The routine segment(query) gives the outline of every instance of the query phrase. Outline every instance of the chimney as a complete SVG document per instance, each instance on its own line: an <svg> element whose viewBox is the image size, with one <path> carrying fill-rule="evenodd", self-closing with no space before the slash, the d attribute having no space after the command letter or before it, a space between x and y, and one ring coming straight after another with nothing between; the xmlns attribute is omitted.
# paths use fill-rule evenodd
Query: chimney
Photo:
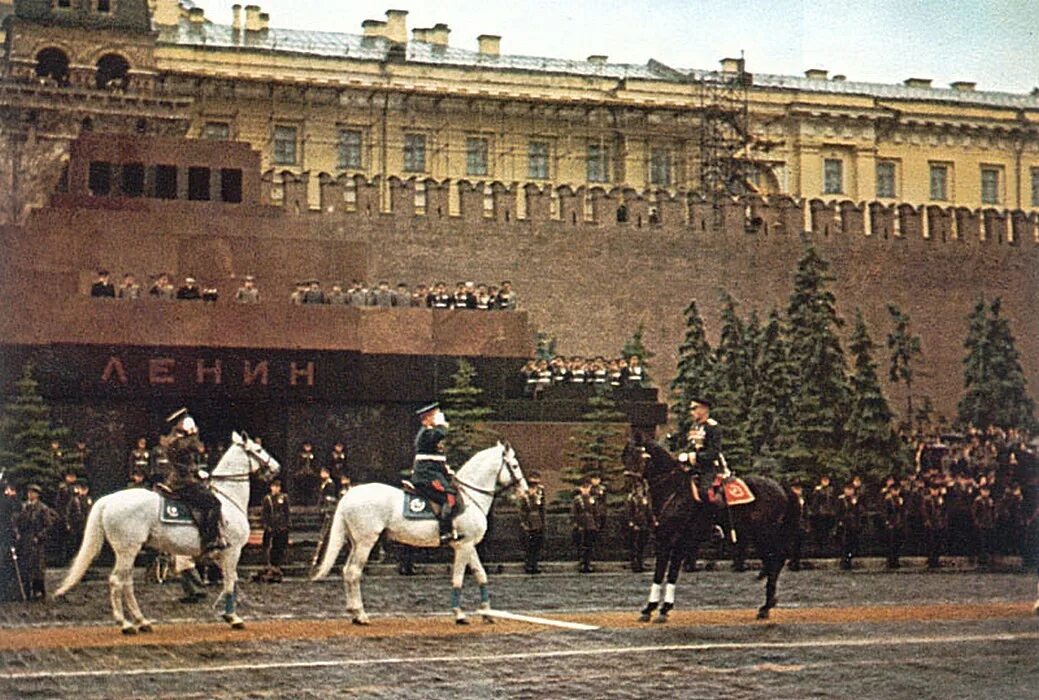
<svg viewBox="0 0 1039 700"><path fill-rule="evenodd" d="M246 5L244 9L245 11L245 31L250 32L255 32L260 30L260 7L256 5Z"/></svg>
<svg viewBox="0 0 1039 700"><path fill-rule="evenodd" d="M192 7L188 13L188 17L191 24L196 25L200 25L205 22L204 9L197 7Z"/></svg>
<svg viewBox="0 0 1039 700"><path fill-rule="evenodd" d="M391 42L399 44L407 44L407 36L406 19L408 12L403 10L396 10L392 9L386 11L385 35Z"/></svg>
<svg viewBox="0 0 1039 700"><path fill-rule="evenodd" d="M931 88L932 79L918 78L909 78L904 81L905 86L913 88Z"/></svg>
<svg viewBox="0 0 1039 700"><path fill-rule="evenodd" d="M805 75L808 79L815 80L826 80L828 75L828 70L824 69L814 68L805 71Z"/></svg>
<svg viewBox="0 0 1039 700"><path fill-rule="evenodd" d="M831 80L837 82L842 82L846 81L846 76L842 74L837 74L833 76Z"/></svg>
<svg viewBox="0 0 1039 700"><path fill-rule="evenodd" d="M953 90L960 92L974 92L976 87L976 83L968 81L958 81L950 83L950 85Z"/></svg>
<svg viewBox="0 0 1039 700"><path fill-rule="evenodd" d="M242 26L241 24L242 20L242 7L239 3L232 6L232 26L233 32L236 36L240 33Z"/></svg>
<svg viewBox="0 0 1039 700"><path fill-rule="evenodd" d="M157 0L154 9L152 17L153 23L157 26L171 26L179 24L180 12L179 0Z"/></svg>
<svg viewBox="0 0 1039 700"><path fill-rule="evenodd" d="M269 27L269 13L261 12L258 17L259 23L259 31L266 31Z"/></svg>
<svg viewBox="0 0 1039 700"><path fill-rule="evenodd" d="M415 41L429 43L435 46L442 47L447 47L450 30L447 24L439 23L430 28L417 28L413 30L413 38Z"/></svg>
<svg viewBox="0 0 1039 700"><path fill-rule="evenodd" d="M587 62L594 64L603 65L607 63L607 55L591 55L587 57Z"/></svg>
<svg viewBox="0 0 1039 700"><path fill-rule="evenodd" d="M720 62L723 73L730 74L736 74L742 72L744 68L744 59L740 58L730 58L723 58Z"/></svg>
<svg viewBox="0 0 1039 700"><path fill-rule="evenodd" d="M498 57L500 54L500 45L501 37L497 35L482 34L477 37L479 50L479 54L490 57Z"/></svg>

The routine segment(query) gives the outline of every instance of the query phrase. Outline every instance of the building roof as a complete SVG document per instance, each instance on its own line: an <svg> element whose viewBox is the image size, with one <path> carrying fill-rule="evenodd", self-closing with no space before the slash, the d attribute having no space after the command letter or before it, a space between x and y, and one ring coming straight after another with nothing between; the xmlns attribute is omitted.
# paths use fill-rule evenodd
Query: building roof
<svg viewBox="0 0 1039 700"><path fill-rule="evenodd" d="M182 18L178 25L160 28L159 42L172 45L223 48L237 47L265 51L309 54L319 56L361 60L386 61L393 44L385 38L335 32L287 29L272 27L261 32L237 32L229 25L210 23L193 24ZM406 44L405 61L423 64L536 72L617 79L640 79L673 82L680 80L698 80L719 75L718 71L705 71L697 69L673 69L652 59L645 64L612 63L516 55L486 55L475 51L412 40ZM841 80L813 79L796 76L753 73L753 87L833 94L869 96L884 99L931 101L1001 107L1039 109L1039 94L1029 94L983 91L966 91L949 88L925 87Z"/></svg>

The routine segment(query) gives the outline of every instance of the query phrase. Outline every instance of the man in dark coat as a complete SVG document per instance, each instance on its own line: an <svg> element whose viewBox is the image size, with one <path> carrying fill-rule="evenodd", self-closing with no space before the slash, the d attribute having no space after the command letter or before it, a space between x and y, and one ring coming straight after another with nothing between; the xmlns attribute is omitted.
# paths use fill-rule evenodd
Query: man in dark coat
<svg viewBox="0 0 1039 700"><path fill-rule="evenodd" d="M171 492L196 512L203 554L227 547L220 533L221 513L221 503L212 492L203 485L198 472L197 460L201 443L194 420L183 407L169 416L166 421L173 424L170 433L160 438L160 444L168 450L170 465L165 482Z"/></svg>
<svg viewBox="0 0 1039 700"><path fill-rule="evenodd" d="M91 291L91 296L97 298L116 298L116 291L114 286L110 280L110 276L108 270L98 270L98 279L92 284Z"/></svg>
<svg viewBox="0 0 1039 700"><path fill-rule="evenodd" d="M844 486L844 492L837 500L837 527L841 535L842 557L840 568L846 570L851 570L853 565L853 559L858 553L861 532L865 515L865 508L852 482Z"/></svg>
<svg viewBox="0 0 1039 700"><path fill-rule="evenodd" d="M67 511L69 504L74 498L77 486L78 477L74 468L66 467L63 471L63 480L57 487L54 500L54 510L58 517L54 533L57 537L61 554L61 562L66 563L72 559L78 549L78 545L67 521Z"/></svg>
<svg viewBox="0 0 1039 700"><path fill-rule="evenodd" d="M907 525L907 519L906 502L901 492L901 485L895 480L887 489L883 498L883 521L887 542L887 567L894 569L900 566L899 557L904 542Z"/></svg>
<svg viewBox="0 0 1039 700"><path fill-rule="evenodd" d="M546 500L544 488L541 483L540 472L532 471L527 477L528 489L520 499L521 526L524 532L526 540L524 571L529 574L537 574L541 572L539 561L544 539L544 533L546 522Z"/></svg>
<svg viewBox="0 0 1039 700"><path fill-rule="evenodd" d="M592 492L592 482L587 478L580 486L572 502L571 512L574 541L578 548L580 558L579 569L580 573L589 573L593 571L591 563L592 554L599 534L599 520L596 499Z"/></svg>
<svg viewBox="0 0 1039 700"><path fill-rule="evenodd" d="M921 517L928 560L928 568L939 568L941 552L947 526L947 518L944 499L939 484L931 484L921 502Z"/></svg>
<svg viewBox="0 0 1039 700"><path fill-rule="evenodd" d="M458 535L453 531L453 518L457 504L457 493L451 479L453 473L448 466L443 444L448 426L447 421L437 402L417 410L422 425L415 438L415 454L411 480L417 492L439 507L438 517L441 544L458 539Z"/></svg>
<svg viewBox="0 0 1039 700"><path fill-rule="evenodd" d="M634 478L627 499L627 522L629 543L629 558L632 571L638 573L644 571L644 555L645 549L653 523L653 515L651 510L648 490L645 481L640 478Z"/></svg>
<svg viewBox="0 0 1039 700"><path fill-rule="evenodd" d="M15 528L21 572L27 594L31 600L41 600L45 598L46 545L48 535L59 519L57 514L40 499L41 487L35 483L27 486L27 500L15 518Z"/></svg>
<svg viewBox="0 0 1039 700"><path fill-rule="evenodd" d="M64 516L65 520L67 542L73 555L77 552L82 542L85 530L86 522L93 505L93 500L89 492L89 484L85 481L80 481L75 484L73 497L66 504Z"/></svg>
<svg viewBox="0 0 1039 700"><path fill-rule="evenodd" d="M280 479L275 479L270 482L269 493L263 498L261 520L264 530L264 538L263 545L267 561L267 571L261 574L261 579L270 582L280 582L283 576L282 567L288 543L291 520L290 508L288 496L280 491L282 486Z"/></svg>

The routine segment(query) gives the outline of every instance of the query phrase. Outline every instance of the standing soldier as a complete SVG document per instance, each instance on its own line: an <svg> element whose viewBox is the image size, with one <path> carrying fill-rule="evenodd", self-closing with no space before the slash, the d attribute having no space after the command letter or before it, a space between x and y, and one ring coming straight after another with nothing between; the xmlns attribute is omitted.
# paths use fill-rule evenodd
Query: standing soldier
<svg viewBox="0 0 1039 700"><path fill-rule="evenodd" d="M343 441L337 441L334 445L333 449L329 457L328 466L330 475L334 480L338 481L342 475L347 475L349 479L347 467L347 457L345 451L345 447Z"/></svg>
<svg viewBox="0 0 1039 700"><path fill-rule="evenodd" d="M986 484L980 487L980 494L975 498L971 509L976 535L976 544L975 551L980 567L991 567L994 548L994 538L996 519L996 505L990 494L990 487Z"/></svg>
<svg viewBox="0 0 1039 700"><path fill-rule="evenodd" d="M22 576L28 596L31 600L41 600L45 598L46 543L48 534L58 521L58 517L54 510L40 500L41 488L38 484L30 484L27 488L27 500L15 519L15 531L18 544L18 553Z"/></svg>
<svg viewBox="0 0 1039 700"><path fill-rule="evenodd" d="M801 556L804 541L808 534L809 522L806 510L806 501L803 492L803 485L800 479L793 481L790 488L791 492L797 500L798 508L798 523L794 533L794 538L791 544L790 561L788 568L792 571L800 571L802 567Z"/></svg>
<svg viewBox="0 0 1039 700"><path fill-rule="evenodd" d="M809 504L809 515L810 527L815 536L816 544L820 549L828 549L836 525L837 499L833 486L828 475L823 474L820 478L819 482L813 489Z"/></svg>
<svg viewBox="0 0 1039 700"><path fill-rule="evenodd" d="M132 475L135 471L139 471L144 474L148 474L151 463L151 453L147 446L147 441L145 437L140 437L137 441L136 445L129 455L128 462L128 475Z"/></svg>
<svg viewBox="0 0 1039 700"><path fill-rule="evenodd" d="M533 471L527 476L528 490L520 498L521 526L526 536L525 563L524 571L529 574L540 574L539 561L544 539L544 531L546 523L546 501L544 488L541 483L540 472Z"/></svg>
<svg viewBox="0 0 1039 700"><path fill-rule="evenodd" d="M258 289L255 285L255 278L251 275L246 275L242 285L236 292L235 297L235 301L239 303L255 304L260 302L260 293Z"/></svg>
<svg viewBox="0 0 1039 700"><path fill-rule="evenodd" d="M70 548L73 554L78 551L83 538L87 518L93 505L93 500L89 493L89 484L85 481L80 481L75 486L75 493L66 506L65 519Z"/></svg>
<svg viewBox="0 0 1039 700"><path fill-rule="evenodd" d="M883 501L883 517L888 549L887 560L887 567L891 569L899 568L900 564L899 560L900 552L904 542L907 523L906 503L901 491L901 487L899 483L893 480L889 484L884 494Z"/></svg>
<svg viewBox="0 0 1039 700"><path fill-rule="evenodd" d="M599 520L595 497L592 493L592 484L590 479L585 479L579 487L578 493L573 499L571 512L574 541L579 550L580 561L579 568L580 573L589 573L593 571L591 564L592 555L599 533Z"/></svg>
<svg viewBox="0 0 1039 700"><path fill-rule="evenodd" d="M599 474L593 474L590 478L592 486L591 493L595 500L597 524L599 533L605 533L607 522L607 489Z"/></svg>
<svg viewBox="0 0 1039 700"><path fill-rule="evenodd" d="M7 602L21 599L20 588L22 584L16 562L17 553L15 549L16 539L14 520L20 509L15 488L9 482L0 482L0 540L0 602Z"/></svg>
<svg viewBox="0 0 1039 700"><path fill-rule="evenodd" d="M264 530L264 548L266 555L266 570L260 579L270 582L280 582L283 577L282 566L288 544L291 521L290 509L288 496L281 492L282 482L276 478L269 485L270 493L263 498L261 520Z"/></svg>
<svg viewBox="0 0 1039 700"><path fill-rule="evenodd" d="M633 572L640 573L644 570L644 553L653 521L648 492L645 481L637 476L632 476L632 485L627 498L627 519L629 543L630 564Z"/></svg>
<svg viewBox="0 0 1039 700"><path fill-rule="evenodd" d="M932 483L921 501L922 521L928 558L928 568L935 569L940 567L940 556L947 523L945 504L940 485L936 483Z"/></svg>
<svg viewBox="0 0 1039 700"><path fill-rule="evenodd" d="M148 477L148 482L153 486L163 483L172 466L170 460L169 449L160 442L151 449L151 465Z"/></svg>
<svg viewBox="0 0 1039 700"><path fill-rule="evenodd" d="M299 503L308 505L317 503L317 495L314 460L316 456L310 441L304 441L301 446L301 450L297 456L295 468L288 483L289 489Z"/></svg>
<svg viewBox="0 0 1039 700"><path fill-rule="evenodd" d="M68 506L75 496L75 492L77 485L77 475L74 468L67 466L63 470L63 481L57 488L54 500L54 510L57 516L57 521L55 525L55 532L58 536L62 564L69 562L78 550L78 545L66 518Z"/></svg>
<svg viewBox="0 0 1039 700"><path fill-rule="evenodd" d="M320 469L319 500L319 511L322 516L322 525L318 543L311 562L312 566L316 566L324 552L340 495L340 488L331 477L329 467L325 466Z"/></svg>
<svg viewBox="0 0 1039 700"><path fill-rule="evenodd" d="M840 568L846 570L852 570L852 559L857 555L864 513L864 508L859 496L853 484L849 483L844 486L844 492L837 500L837 527L841 535L842 557Z"/></svg>

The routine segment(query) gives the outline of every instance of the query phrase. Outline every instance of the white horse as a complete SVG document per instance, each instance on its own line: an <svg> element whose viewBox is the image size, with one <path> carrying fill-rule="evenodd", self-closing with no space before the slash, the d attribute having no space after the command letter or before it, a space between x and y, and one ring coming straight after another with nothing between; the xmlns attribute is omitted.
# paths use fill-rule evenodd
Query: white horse
<svg viewBox="0 0 1039 700"><path fill-rule="evenodd" d="M113 615L125 634L151 631L153 623L143 616L133 590L133 568L136 555L145 544L169 554L196 557L202 552L197 526L160 522L161 497L157 492L138 488L118 491L98 499L89 515L80 549L55 597L60 597L78 583L106 540L115 553L115 564L109 579ZM237 566L242 549L248 540L250 529L247 512L251 475L276 474L280 466L261 446L247 437L233 433L231 444L209 476L210 486L221 503L221 528L228 545L216 555L223 577L224 620L236 629L244 628L244 622L235 611L237 600ZM124 598L131 620L123 615Z"/></svg>
<svg viewBox="0 0 1039 700"><path fill-rule="evenodd" d="M320 579L330 571L346 539L350 540L351 549L343 573L348 608L355 624L370 624L362 602L360 580L371 550L384 530L390 539L410 546L432 548L440 546L438 523L434 520L410 520L403 517L404 492L399 488L379 483L366 483L351 488L338 503L323 560L311 580ZM452 582L452 608L457 624L467 624L466 617L461 608L461 593L466 566L471 566L480 588L481 610L490 610L487 576L475 548L487 531L487 515L496 494L517 485L522 493L527 485L512 447L502 442L478 452L457 471L455 481L465 500L465 510L453 520L460 539L451 543L454 550Z"/></svg>

